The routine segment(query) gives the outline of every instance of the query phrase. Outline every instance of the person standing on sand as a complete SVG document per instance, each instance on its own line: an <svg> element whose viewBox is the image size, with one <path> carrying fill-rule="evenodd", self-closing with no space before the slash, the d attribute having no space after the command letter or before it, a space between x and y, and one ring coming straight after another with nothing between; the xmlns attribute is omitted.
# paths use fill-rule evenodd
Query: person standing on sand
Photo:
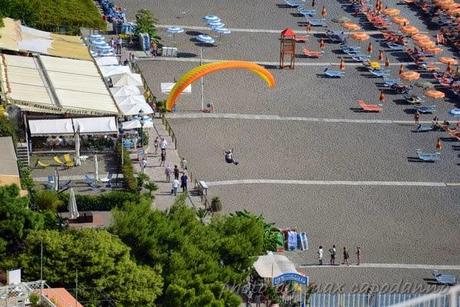
<svg viewBox="0 0 460 307"><path fill-rule="evenodd" d="M156 156L157 152L159 145L158 137L156 137L154 141L154 153Z"/></svg>
<svg viewBox="0 0 460 307"><path fill-rule="evenodd" d="M329 250L330 254L330 265L335 265L336 251L336 247L334 244L333 247Z"/></svg>
<svg viewBox="0 0 460 307"><path fill-rule="evenodd" d="M319 265L323 265L323 250L322 246L319 246L318 253L317 251L318 255Z"/></svg>
<svg viewBox="0 0 460 307"><path fill-rule="evenodd" d="M343 260L342 264L350 265L349 264L349 254L345 246L343 249Z"/></svg>
<svg viewBox="0 0 460 307"><path fill-rule="evenodd" d="M357 264L358 265L360 265L361 261L361 249L362 248L358 247L356 248Z"/></svg>

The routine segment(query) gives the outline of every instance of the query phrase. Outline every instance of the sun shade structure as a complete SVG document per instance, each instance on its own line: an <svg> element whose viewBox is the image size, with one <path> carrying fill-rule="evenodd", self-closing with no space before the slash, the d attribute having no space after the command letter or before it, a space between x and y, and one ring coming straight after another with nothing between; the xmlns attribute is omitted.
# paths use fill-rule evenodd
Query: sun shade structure
<svg viewBox="0 0 460 307"><path fill-rule="evenodd" d="M259 256L253 265L254 268L260 277L265 278L272 278L288 273L292 273L299 274L294 265L285 255L267 254L269 255Z"/></svg>
<svg viewBox="0 0 460 307"><path fill-rule="evenodd" d="M400 10L395 8L387 8L383 10L383 14L389 16L396 16L400 14Z"/></svg>
<svg viewBox="0 0 460 307"><path fill-rule="evenodd" d="M401 71L400 78L403 80L410 81L414 81L419 79L420 78L420 74L414 71L403 71L402 73Z"/></svg>
<svg viewBox="0 0 460 307"><path fill-rule="evenodd" d="M166 103L166 107L170 112L173 108L179 95L193 82L210 73L228 69L243 69L248 70L254 73L264 80L271 89L275 86L275 80L272 74L265 68L253 62L241 61L222 61L205 64L197 67L183 74L176 83L168 96Z"/></svg>
<svg viewBox="0 0 460 307"><path fill-rule="evenodd" d="M354 31L359 30L362 28L357 24L350 22L344 22L343 24L342 22L342 27L345 29Z"/></svg>
<svg viewBox="0 0 460 307"><path fill-rule="evenodd" d="M24 109L38 111L45 113L52 113L61 114L65 113L91 115L103 115L118 114L119 112L109 90L103 80L94 62L45 56L37 56L29 57L3 54L0 58L0 66L1 86L8 102Z"/></svg>
<svg viewBox="0 0 460 307"><path fill-rule="evenodd" d="M66 135L74 135L77 131L81 135L106 134L117 134L118 131L115 117L88 117L84 118L76 118L56 119L34 120L28 120L29 129L32 137L42 136L57 135L65 136Z"/></svg>
<svg viewBox="0 0 460 307"><path fill-rule="evenodd" d="M369 35L363 32L356 32L351 34L351 38L358 41L365 41L369 39Z"/></svg>
<svg viewBox="0 0 460 307"><path fill-rule="evenodd" d="M3 18L4 27L0 28L0 49L15 51L26 51L30 52L69 58L91 61L91 56L87 48L84 44L80 37L76 36L61 35L38 30L21 25L20 21L16 21L10 18Z"/></svg>
<svg viewBox="0 0 460 307"><path fill-rule="evenodd" d="M455 59L450 57L441 57L440 56L439 61L444 64L456 65L459 62Z"/></svg>
<svg viewBox="0 0 460 307"><path fill-rule="evenodd" d="M424 92L425 96L435 99L441 99L445 97L445 96L444 92L438 91L439 90L430 89Z"/></svg>
<svg viewBox="0 0 460 307"><path fill-rule="evenodd" d="M403 26L403 25L407 25L409 24L409 20L406 18L398 16L395 16L392 18L392 22L398 25Z"/></svg>
<svg viewBox="0 0 460 307"><path fill-rule="evenodd" d="M414 26L413 26L407 25L409 26L405 26L401 27L401 32L403 32L405 34L410 35L414 35L418 33L420 31Z"/></svg>

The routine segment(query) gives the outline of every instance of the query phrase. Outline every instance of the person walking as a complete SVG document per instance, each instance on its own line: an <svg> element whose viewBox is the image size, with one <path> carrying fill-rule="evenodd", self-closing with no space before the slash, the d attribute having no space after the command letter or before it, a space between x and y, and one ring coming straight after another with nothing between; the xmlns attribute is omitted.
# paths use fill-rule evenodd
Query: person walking
<svg viewBox="0 0 460 307"><path fill-rule="evenodd" d="M165 166L166 156L166 151L162 151L161 153L160 162L160 166Z"/></svg>
<svg viewBox="0 0 460 307"><path fill-rule="evenodd" d="M343 249L343 260L342 264L350 265L349 264L349 254L345 246Z"/></svg>
<svg viewBox="0 0 460 307"><path fill-rule="evenodd" d="M437 151L441 151L443 147L443 145L441 140L438 136L436 143L436 145L435 146Z"/></svg>
<svg viewBox="0 0 460 307"><path fill-rule="evenodd" d="M177 181L179 178L179 172L180 172L178 167L176 164L174 167L173 173L174 171L174 177Z"/></svg>
<svg viewBox="0 0 460 307"><path fill-rule="evenodd" d="M180 183L178 179L174 179L172 184L172 188L171 193L172 194L175 196L177 195L177 191L180 185Z"/></svg>
<svg viewBox="0 0 460 307"><path fill-rule="evenodd" d="M187 161L183 156L180 162L180 165L182 170L187 170Z"/></svg>
<svg viewBox="0 0 460 307"><path fill-rule="evenodd" d="M159 141L157 136L154 141L154 153L156 156L158 149L159 145Z"/></svg>
<svg viewBox="0 0 460 307"><path fill-rule="evenodd" d="M184 172L182 176L181 177L181 186L183 190L184 194L188 189L187 190L188 177L185 172Z"/></svg>
<svg viewBox="0 0 460 307"><path fill-rule="evenodd" d="M420 118L420 114L418 110L417 110L414 115L414 121L417 126L419 123Z"/></svg>
<svg viewBox="0 0 460 307"><path fill-rule="evenodd" d="M356 253L357 261L357 265L360 265L361 261L361 249L360 247L356 247Z"/></svg>
<svg viewBox="0 0 460 307"><path fill-rule="evenodd" d="M169 165L165 166L165 170L166 182L170 182L171 181L171 177L172 169L170 165L168 164Z"/></svg>
<svg viewBox="0 0 460 307"><path fill-rule="evenodd" d="M168 143L167 142L165 138L163 137L162 136L160 143L160 147L161 151L166 151Z"/></svg>
<svg viewBox="0 0 460 307"><path fill-rule="evenodd" d="M330 265L335 265L336 251L336 247L334 244L333 247L329 250L330 254Z"/></svg>
<svg viewBox="0 0 460 307"><path fill-rule="evenodd" d="M319 265L323 265L323 250L322 246L319 246L318 253L317 251L318 255Z"/></svg>
<svg viewBox="0 0 460 307"><path fill-rule="evenodd" d="M144 156L140 162L141 170L142 173L144 173L144 171L147 166L147 160L145 158Z"/></svg>

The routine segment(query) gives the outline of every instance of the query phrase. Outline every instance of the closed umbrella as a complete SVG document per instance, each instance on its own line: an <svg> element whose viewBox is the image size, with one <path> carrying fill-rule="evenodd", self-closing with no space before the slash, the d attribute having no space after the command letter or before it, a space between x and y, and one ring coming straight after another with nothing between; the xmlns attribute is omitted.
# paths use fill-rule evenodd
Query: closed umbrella
<svg viewBox="0 0 460 307"><path fill-rule="evenodd" d="M321 12L321 16L324 17L328 16L327 15L327 10L325 6L324 5Z"/></svg>
<svg viewBox="0 0 460 307"><path fill-rule="evenodd" d="M379 50L379 53L378 60L381 61L384 59L384 51L383 50Z"/></svg>
<svg viewBox="0 0 460 307"><path fill-rule="evenodd" d="M57 168L55 168L54 182L54 186L53 187L55 191L58 191L59 189L59 174Z"/></svg>
<svg viewBox="0 0 460 307"><path fill-rule="evenodd" d="M388 57L385 57L385 64L384 62L385 67L389 67L390 63Z"/></svg>
<svg viewBox="0 0 460 307"><path fill-rule="evenodd" d="M69 199L68 208L67 208L69 212L69 219L75 219L79 217L79 214L76 202L75 194L73 188L70 188Z"/></svg>
<svg viewBox="0 0 460 307"><path fill-rule="evenodd" d="M99 172L98 161L97 154L94 155L95 165L95 180L98 181L99 181Z"/></svg>
<svg viewBox="0 0 460 307"><path fill-rule="evenodd" d="M344 59L342 58L340 59L339 68L341 70L345 70L345 66Z"/></svg>
<svg viewBox="0 0 460 307"><path fill-rule="evenodd" d="M325 42L323 38L321 38L319 44L320 49L324 49L325 45Z"/></svg>
<svg viewBox="0 0 460 307"><path fill-rule="evenodd" d="M79 134L80 130L78 127L76 134L75 135L75 165L77 166L81 165L80 152L80 132Z"/></svg>
<svg viewBox="0 0 460 307"><path fill-rule="evenodd" d="M372 44L373 43L369 42L367 50L369 54L372 53L373 49Z"/></svg>
<svg viewBox="0 0 460 307"><path fill-rule="evenodd" d="M385 98L385 97L384 93L381 89L379 97L379 102L382 103L384 102Z"/></svg>

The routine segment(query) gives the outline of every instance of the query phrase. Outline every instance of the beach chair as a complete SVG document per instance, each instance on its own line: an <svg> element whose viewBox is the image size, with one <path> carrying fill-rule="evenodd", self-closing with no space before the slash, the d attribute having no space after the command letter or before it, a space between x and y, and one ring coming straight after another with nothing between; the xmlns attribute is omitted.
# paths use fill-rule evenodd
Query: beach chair
<svg viewBox="0 0 460 307"><path fill-rule="evenodd" d="M447 128L444 128L446 132L447 132L449 136L459 141L460 141L460 131L455 130L457 129L452 129L445 127Z"/></svg>
<svg viewBox="0 0 460 307"><path fill-rule="evenodd" d="M96 185L96 180L93 178L92 178L86 174L84 177L84 181L92 190L96 192L99 191L99 188L97 184Z"/></svg>
<svg viewBox="0 0 460 307"><path fill-rule="evenodd" d="M363 111L368 112L379 112L383 110L383 108L377 105L371 104L366 103L364 100L357 100L358 105L362 108Z"/></svg>
<svg viewBox="0 0 460 307"><path fill-rule="evenodd" d="M440 160L440 152L436 152L432 153L428 152L425 152L420 149L417 149L416 152L419 160L427 162L432 162Z"/></svg>
<svg viewBox="0 0 460 307"><path fill-rule="evenodd" d="M70 186L72 182L73 181L69 180L67 181L63 184L61 184L59 185L59 189L60 191L64 190L68 190L66 189L70 188Z"/></svg>
<svg viewBox="0 0 460 307"><path fill-rule="evenodd" d="M64 164L65 163L61 160L60 159L58 156L54 156L53 159L59 166L63 166Z"/></svg>
<svg viewBox="0 0 460 307"><path fill-rule="evenodd" d="M102 183L106 183L107 188L108 187L111 187L111 182L113 177L113 173L111 172L109 172L106 177L100 179L100 180Z"/></svg>
<svg viewBox="0 0 460 307"><path fill-rule="evenodd" d="M404 50L404 45L399 44L394 42L386 42L386 46L393 51L400 51Z"/></svg>
<svg viewBox="0 0 460 307"><path fill-rule="evenodd" d="M428 106L420 106L416 107L416 110L420 113L427 114L431 114L435 112L436 110L436 105L432 105Z"/></svg>
<svg viewBox="0 0 460 307"><path fill-rule="evenodd" d="M351 55L351 58L355 61L359 62L363 62L368 61L370 57L369 55L361 54L353 54L355 55Z"/></svg>
<svg viewBox="0 0 460 307"><path fill-rule="evenodd" d="M295 35L294 38L295 41L298 42L305 42L309 39L309 35Z"/></svg>
<svg viewBox="0 0 460 307"><path fill-rule="evenodd" d="M314 9L307 9L299 7L298 8L298 12L304 16L305 17L309 16L310 17L314 17L316 14L316 10Z"/></svg>
<svg viewBox="0 0 460 307"><path fill-rule="evenodd" d="M55 176L51 175L47 177L47 183L45 183L45 187L48 189L53 190L55 189L55 184L56 184L55 180Z"/></svg>
<svg viewBox="0 0 460 307"><path fill-rule="evenodd" d="M394 84L398 84L402 81L398 78L389 78L388 76L384 76L383 78L384 82L384 86L386 87L390 87L394 85Z"/></svg>
<svg viewBox="0 0 460 307"><path fill-rule="evenodd" d="M322 18L323 19L313 18L308 19L307 17L307 23L310 23L312 27L313 26L320 27L325 27L327 26L326 21L326 19Z"/></svg>
<svg viewBox="0 0 460 307"><path fill-rule="evenodd" d="M457 283L457 280L455 276L450 274L443 274L436 270L435 269L432 273L433 276L438 284L445 285L453 286L454 285Z"/></svg>
<svg viewBox="0 0 460 307"><path fill-rule="evenodd" d="M424 124L421 124L417 125L416 129L412 130L413 132L417 132L417 133L421 132L425 132L432 131L433 130L433 126L432 125Z"/></svg>
<svg viewBox="0 0 460 307"><path fill-rule="evenodd" d="M64 156L65 165L70 168L71 167L75 166L74 165L73 159L71 158L70 154L64 154L63 158Z"/></svg>
<svg viewBox="0 0 460 307"><path fill-rule="evenodd" d="M50 163L45 163L39 160L37 160L36 165L37 166L39 166L43 168L48 168L46 167L50 166Z"/></svg>
<svg viewBox="0 0 460 307"><path fill-rule="evenodd" d="M406 101L407 102L411 104L420 104L424 102L424 99L422 97L415 95L411 94L407 94L403 96Z"/></svg>
<svg viewBox="0 0 460 307"><path fill-rule="evenodd" d="M390 75L390 71L389 70L375 69L369 69L369 72L373 75L377 77L383 78L382 77L388 76Z"/></svg>
<svg viewBox="0 0 460 307"><path fill-rule="evenodd" d="M343 31L335 31L327 30L326 33L326 35L329 41L333 43L342 43L342 45L345 41L345 36Z"/></svg>
<svg viewBox="0 0 460 307"><path fill-rule="evenodd" d="M303 48L303 54L308 57L315 58L319 58L323 53L324 55L324 51L316 51L310 50L306 48Z"/></svg>
<svg viewBox="0 0 460 307"><path fill-rule="evenodd" d="M331 78L340 78L344 76L345 74L345 72L341 71L331 70L328 68L327 67L324 71L324 75Z"/></svg>

